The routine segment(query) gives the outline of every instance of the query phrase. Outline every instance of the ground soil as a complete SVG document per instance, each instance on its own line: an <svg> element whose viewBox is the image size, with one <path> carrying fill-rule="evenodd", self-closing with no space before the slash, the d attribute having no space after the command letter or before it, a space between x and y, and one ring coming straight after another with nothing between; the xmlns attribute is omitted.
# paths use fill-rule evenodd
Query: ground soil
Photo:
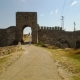
<svg viewBox="0 0 80 80"><path fill-rule="evenodd" d="M54 60L49 53L49 52L44 49L40 47L37 47L33 45L24 45L22 46L25 51L23 51L21 56L16 60L15 61L13 60L14 62L6 68L0 76L0 80L71 80L71 76L63 69L62 68L59 64L55 61Z"/></svg>

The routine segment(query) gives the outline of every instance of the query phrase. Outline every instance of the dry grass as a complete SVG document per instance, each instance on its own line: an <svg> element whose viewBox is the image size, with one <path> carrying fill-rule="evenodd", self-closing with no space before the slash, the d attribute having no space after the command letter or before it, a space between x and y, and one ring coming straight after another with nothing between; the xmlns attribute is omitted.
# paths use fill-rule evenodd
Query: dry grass
<svg viewBox="0 0 80 80"><path fill-rule="evenodd" d="M46 49L51 52L51 54L55 60L56 60L61 63L64 67L65 68L66 68L74 74L73 77L74 80L80 80L80 50L68 49L63 49L65 50L61 49Z"/></svg>
<svg viewBox="0 0 80 80"><path fill-rule="evenodd" d="M5 55L1 57L0 58L0 74L10 65L19 58L20 58L20 57L23 53L23 51L19 51L19 52L12 53L7 55Z"/></svg>
<svg viewBox="0 0 80 80"><path fill-rule="evenodd" d="M7 55L6 57L0 58L0 75L2 71L3 71L5 66L9 59L9 57Z"/></svg>

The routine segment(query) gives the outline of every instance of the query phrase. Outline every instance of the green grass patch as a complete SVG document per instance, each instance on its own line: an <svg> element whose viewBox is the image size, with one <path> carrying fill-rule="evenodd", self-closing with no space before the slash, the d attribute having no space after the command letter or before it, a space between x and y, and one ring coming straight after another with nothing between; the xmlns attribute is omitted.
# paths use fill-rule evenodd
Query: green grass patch
<svg viewBox="0 0 80 80"><path fill-rule="evenodd" d="M76 75L78 76L73 76L73 79L76 80L80 80L80 75L77 75L80 74L80 50L68 49L70 50L60 49L47 49L46 47L47 50L51 52L52 57L59 62L65 67L63 68L66 68L74 74L78 74Z"/></svg>
<svg viewBox="0 0 80 80"><path fill-rule="evenodd" d="M4 57L0 59L0 65L7 61L8 59L8 57Z"/></svg>
<svg viewBox="0 0 80 80"><path fill-rule="evenodd" d="M72 49L68 51L67 55L66 56L70 59L67 61L73 62L71 63L73 67L72 68L72 72L75 73L79 73L80 71L80 50L74 50Z"/></svg>
<svg viewBox="0 0 80 80"><path fill-rule="evenodd" d="M8 61L9 57L4 57L0 59L0 72L3 70L4 66L4 64Z"/></svg>
<svg viewBox="0 0 80 80"><path fill-rule="evenodd" d="M80 76L73 76L73 79L76 80L80 80Z"/></svg>
<svg viewBox="0 0 80 80"><path fill-rule="evenodd" d="M44 43L42 42L40 42L36 44L36 46L45 47L46 47Z"/></svg>
<svg viewBox="0 0 80 80"><path fill-rule="evenodd" d="M46 44L44 42L40 42L36 44L36 46L45 47L49 49L58 49L60 48L54 45Z"/></svg>

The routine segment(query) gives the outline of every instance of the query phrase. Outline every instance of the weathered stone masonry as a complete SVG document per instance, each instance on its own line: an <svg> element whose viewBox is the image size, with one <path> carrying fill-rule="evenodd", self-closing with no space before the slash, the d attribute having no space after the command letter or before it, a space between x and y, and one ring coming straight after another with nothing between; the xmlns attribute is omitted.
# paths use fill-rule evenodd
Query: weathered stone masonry
<svg viewBox="0 0 80 80"><path fill-rule="evenodd" d="M7 46L11 45L18 44L18 42L23 42L23 38L22 40L23 35L23 31L25 27L30 26L32 30L32 43L43 42L47 44L55 45L62 48L68 47L73 48L80 47L80 31L67 32L67 31L62 30L62 28L60 27L46 27L42 26L40 27L37 23L37 12L17 12L16 15L16 26L12 26L8 28L4 29L0 29L0 44L1 48L3 46Z"/></svg>
<svg viewBox="0 0 80 80"><path fill-rule="evenodd" d="M18 44L18 42L23 42L23 29L26 27L30 26L32 30L32 43L37 43L37 35L38 31L37 22L37 13L35 12L17 12L16 15L16 26L12 26L6 29L0 29L0 46L2 47L3 46L7 46L15 44Z"/></svg>
<svg viewBox="0 0 80 80"><path fill-rule="evenodd" d="M55 45L61 48L67 48L65 47L75 48L78 47L76 48L80 47L80 31L67 32L67 31L62 30L62 28L60 27L45 27L41 26L40 28L38 25L38 37L39 35L38 40L39 42L43 42L47 44Z"/></svg>
<svg viewBox="0 0 80 80"><path fill-rule="evenodd" d="M15 27L16 26L12 26L6 29L0 29L0 46L2 47L3 46L7 46L12 45L12 44L15 39L16 32L14 31L16 30Z"/></svg>
<svg viewBox="0 0 80 80"><path fill-rule="evenodd" d="M30 26L32 30L32 42L35 43L37 42L37 32L38 34L37 30L38 32L37 23L37 13L35 12L17 12L16 15L16 40L18 41L22 41L23 33L23 29L28 26Z"/></svg>

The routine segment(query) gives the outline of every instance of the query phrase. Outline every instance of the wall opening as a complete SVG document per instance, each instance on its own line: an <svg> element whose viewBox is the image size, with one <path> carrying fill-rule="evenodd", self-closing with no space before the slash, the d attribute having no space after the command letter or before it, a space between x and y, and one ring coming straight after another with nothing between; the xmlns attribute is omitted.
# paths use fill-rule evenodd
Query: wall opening
<svg viewBox="0 0 80 80"><path fill-rule="evenodd" d="M32 42L32 32L31 27L27 26L28 27L24 27L22 33L23 34L22 38L22 42L27 44L31 42Z"/></svg>

